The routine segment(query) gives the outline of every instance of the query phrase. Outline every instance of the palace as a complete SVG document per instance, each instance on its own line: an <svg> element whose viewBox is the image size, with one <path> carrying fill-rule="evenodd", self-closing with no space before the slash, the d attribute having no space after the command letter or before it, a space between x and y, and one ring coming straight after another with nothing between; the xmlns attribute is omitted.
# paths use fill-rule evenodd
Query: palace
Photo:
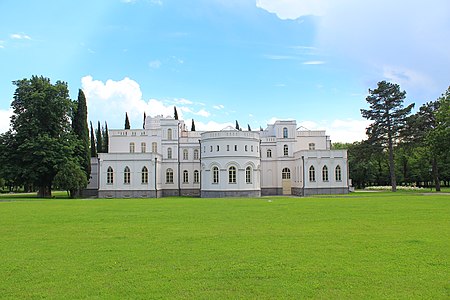
<svg viewBox="0 0 450 300"><path fill-rule="evenodd" d="M115 198L140 197L149 198L171 196L228 197L256 197L268 195L291 195L300 196L316 194L340 194L349 192L347 150L331 150L331 141L324 131L314 131L298 128L295 120L277 121L261 131L241 131L231 127L227 127L220 131L187 131L184 121L168 117L146 117L144 129L109 130L109 153L98 153L98 158L92 158L91 179L87 190L88 194L104 198Z"/></svg>

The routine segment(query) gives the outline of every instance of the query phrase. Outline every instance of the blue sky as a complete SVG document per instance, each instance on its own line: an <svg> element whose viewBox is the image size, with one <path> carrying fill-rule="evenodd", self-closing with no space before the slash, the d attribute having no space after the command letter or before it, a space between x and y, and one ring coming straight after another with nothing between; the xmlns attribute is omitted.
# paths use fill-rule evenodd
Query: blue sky
<svg viewBox="0 0 450 300"><path fill-rule="evenodd" d="M68 82L71 96L75 100L79 88L83 89L88 99L89 120L107 122L110 129L123 127L125 111L129 114L132 127L141 128L144 110L147 115L173 115L173 105L177 106L178 112L188 125L193 117L198 130L219 130L238 121L242 127L263 128L276 119L296 119L298 124L310 129L326 129L333 141L350 142L363 139L367 121L360 116L360 108L367 108L365 98L369 88L375 88L378 81L385 80L397 83L407 92L406 104L413 102L418 106L439 97L450 84L450 2L446 0L415 1L299 0L109 0L49 1L1 0L0 5L0 133L8 130L11 101L15 88L11 81L38 75Z"/></svg>

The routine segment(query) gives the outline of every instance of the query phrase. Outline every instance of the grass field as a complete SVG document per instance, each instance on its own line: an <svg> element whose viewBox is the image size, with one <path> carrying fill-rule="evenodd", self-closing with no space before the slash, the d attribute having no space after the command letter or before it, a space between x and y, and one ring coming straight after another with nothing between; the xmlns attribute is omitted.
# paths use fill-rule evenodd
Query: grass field
<svg viewBox="0 0 450 300"><path fill-rule="evenodd" d="M239 298L262 299L346 298L361 299L371 298L394 299L450 299L450 195L424 195L417 193L355 193L348 196L301 198L266 197L255 199L206 199L190 198L79 200L58 199L44 200L4 195L0 196L0 298L28 299L33 298L88 298L109 299L138 298L235 299Z"/></svg>

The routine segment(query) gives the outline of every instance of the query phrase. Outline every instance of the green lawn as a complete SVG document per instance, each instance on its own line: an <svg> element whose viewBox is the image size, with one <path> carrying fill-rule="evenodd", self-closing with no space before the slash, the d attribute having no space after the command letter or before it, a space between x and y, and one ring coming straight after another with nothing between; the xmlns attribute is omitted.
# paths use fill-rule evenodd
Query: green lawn
<svg viewBox="0 0 450 300"><path fill-rule="evenodd" d="M408 299L413 298L450 299L450 195L423 195L416 193L355 193L348 196L336 196L305 198L211 199L185 198L87 200L13 198L3 194L0 198L0 298L71 298L121 299L125 298L252 299L354 298Z"/></svg>

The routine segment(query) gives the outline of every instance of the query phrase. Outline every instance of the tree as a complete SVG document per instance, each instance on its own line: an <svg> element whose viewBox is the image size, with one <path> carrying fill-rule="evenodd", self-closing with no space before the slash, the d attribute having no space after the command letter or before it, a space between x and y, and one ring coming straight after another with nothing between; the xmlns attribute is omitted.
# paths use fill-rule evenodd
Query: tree
<svg viewBox="0 0 450 300"><path fill-rule="evenodd" d="M74 133L78 138L79 143L78 144L75 151L82 169L86 175L86 179L88 179L90 175L91 171L90 159L89 142L89 131L87 123L87 112L86 99L83 92L80 88L76 104L76 110L74 114L72 124L72 128Z"/></svg>
<svg viewBox="0 0 450 300"><path fill-rule="evenodd" d="M192 119L191 127L191 131L196 131L194 119Z"/></svg>
<svg viewBox="0 0 450 300"><path fill-rule="evenodd" d="M238 122L236 119L235 124L236 122L235 128L236 130L240 130L240 127Z"/></svg>
<svg viewBox="0 0 450 300"><path fill-rule="evenodd" d="M177 120L178 120L178 113L175 105L174 108L174 119Z"/></svg>
<svg viewBox="0 0 450 300"><path fill-rule="evenodd" d="M129 119L127 114L126 112L125 121L124 129L130 129L130 124Z"/></svg>
<svg viewBox="0 0 450 300"><path fill-rule="evenodd" d="M144 113L143 120L143 129L145 129L146 115L145 111Z"/></svg>
<svg viewBox="0 0 450 300"><path fill-rule="evenodd" d="M96 143L95 138L94 132L92 124L92 122L90 122L90 143L91 157L97 157Z"/></svg>
<svg viewBox="0 0 450 300"><path fill-rule="evenodd" d="M14 110L11 119L11 131L3 136L3 143L15 146L12 150L6 150L8 155L7 168L13 170L10 179L22 184L32 184L39 188L38 197L50 197L53 180L58 170L58 166L68 157L72 156L74 152L75 138L71 132L70 117L72 105L69 95L67 84L61 81L52 84L49 79L42 76L32 76L32 78L13 81L16 88L11 106Z"/></svg>
<svg viewBox="0 0 450 300"><path fill-rule="evenodd" d="M248 131L251 131L251 128L249 124L247 125L248 127Z"/></svg>
<svg viewBox="0 0 450 300"><path fill-rule="evenodd" d="M98 121L98 125L96 131L97 154L98 153L104 153L103 148L103 141L101 128L100 123L100 121Z"/></svg>
<svg viewBox="0 0 450 300"><path fill-rule="evenodd" d="M107 122L105 120L105 127L103 135L103 149L104 153L108 153L109 151L109 135Z"/></svg>
<svg viewBox="0 0 450 300"><path fill-rule="evenodd" d="M62 164L59 168L59 170L54 179L54 184L61 189L66 190L71 198L75 198L76 196L80 195L81 189L87 186L88 182L84 172L80 167L80 165L72 160L68 160L68 161Z"/></svg>
<svg viewBox="0 0 450 300"><path fill-rule="evenodd" d="M390 176L392 191L395 192L397 183L396 182L394 155L394 146L397 142L399 138L399 134L403 129L405 125L406 119L414 106L414 103L403 108L403 102L406 95L406 91L400 91L399 85L390 83L385 81L378 82L377 88L373 90L369 89L369 94L366 99L370 106L369 110L361 109L362 116L367 119L374 122L367 128L366 132L371 143L382 145L388 151Z"/></svg>

